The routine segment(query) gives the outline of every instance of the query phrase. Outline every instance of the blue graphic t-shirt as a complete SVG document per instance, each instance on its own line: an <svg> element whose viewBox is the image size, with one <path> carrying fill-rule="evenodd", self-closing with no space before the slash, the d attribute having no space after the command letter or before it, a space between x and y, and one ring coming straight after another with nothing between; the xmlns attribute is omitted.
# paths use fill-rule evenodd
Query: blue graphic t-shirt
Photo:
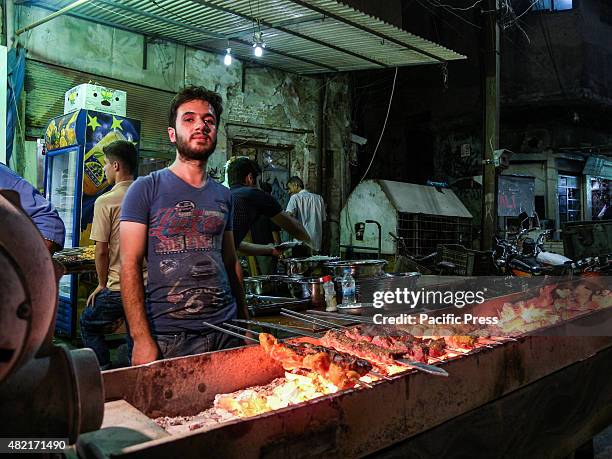
<svg viewBox="0 0 612 459"><path fill-rule="evenodd" d="M209 178L201 189L187 184L167 168L137 179L128 190L122 204L121 221L130 221L144 224L148 226L146 309L153 334L175 333L184 331L206 333L212 330L202 325L202 321L217 324L236 317L236 303L231 291L227 274L222 258L222 242L224 231L232 231L233 209L231 195L229 189Z"/></svg>

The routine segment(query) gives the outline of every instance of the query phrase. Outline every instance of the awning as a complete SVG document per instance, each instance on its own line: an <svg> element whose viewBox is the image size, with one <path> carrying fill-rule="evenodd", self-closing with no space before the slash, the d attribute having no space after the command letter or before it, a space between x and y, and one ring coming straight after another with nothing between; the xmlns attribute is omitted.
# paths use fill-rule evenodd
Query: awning
<svg viewBox="0 0 612 459"><path fill-rule="evenodd" d="M173 41L195 48L220 53L231 47L232 55L238 59L301 74L310 74L442 63L466 57L440 45L417 36L337 1L328 0L92 0L71 10L69 15L152 37ZM71 4L75 0L39 0L28 3L55 11ZM253 37L255 31L261 31L266 45L264 55L258 59L253 56Z"/></svg>
<svg viewBox="0 0 612 459"><path fill-rule="evenodd" d="M465 206L452 190L447 188L438 188L409 183L385 180L377 180L393 205L399 212L453 217L466 218L472 218L471 214Z"/></svg>

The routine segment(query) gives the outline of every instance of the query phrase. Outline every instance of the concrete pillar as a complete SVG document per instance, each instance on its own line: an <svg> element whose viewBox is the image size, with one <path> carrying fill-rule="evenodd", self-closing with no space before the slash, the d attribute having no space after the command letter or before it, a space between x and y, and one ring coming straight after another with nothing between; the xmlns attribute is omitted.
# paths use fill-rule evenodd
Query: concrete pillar
<svg viewBox="0 0 612 459"><path fill-rule="evenodd" d="M555 220L555 229L560 230L558 197L558 172L555 163L554 156L548 151L546 158L546 205L547 215L551 218Z"/></svg>
<svg viewBox="0 0 612 459"><path fill-rule="evenodd" d="M327 207L327 226L326 236L329 241L329 254L340 254L340 213L347 199L350 188L350 171L347 163L350 145L351 107L349 91L349 81L348 76L335 78L327 83L323 121L325 132L321 158L324 163L324 172L323 183L324 197Z"/></svg>

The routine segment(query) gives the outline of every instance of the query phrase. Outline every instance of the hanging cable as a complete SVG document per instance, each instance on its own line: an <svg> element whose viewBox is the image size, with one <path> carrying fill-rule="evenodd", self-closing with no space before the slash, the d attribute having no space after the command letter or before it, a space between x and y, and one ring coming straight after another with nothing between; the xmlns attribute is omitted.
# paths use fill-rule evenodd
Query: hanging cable
<svg viewBox="0 0 612 459"><path fill-rule="evenodd" d="M388 119L393 99L396 82L398 71L398 67L396 67L390 95L389 100L387 111L383 125L381 133L372 156L372 158L366 170L358 184L362 182L368 173L373 163L377 153L380 144L384 134Z"/></svg>

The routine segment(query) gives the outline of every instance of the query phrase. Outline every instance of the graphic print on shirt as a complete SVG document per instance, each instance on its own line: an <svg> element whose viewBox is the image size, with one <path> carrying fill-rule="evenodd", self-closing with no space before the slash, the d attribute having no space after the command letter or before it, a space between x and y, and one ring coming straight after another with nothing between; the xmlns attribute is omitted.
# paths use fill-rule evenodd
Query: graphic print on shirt
<svg viewBox="0 0 612 459"><path fill-rule="evenodd" d="M216 284L215 278L223 267L212 257L204 251L202 258L191 266L187 263L177 263L181 268L181 276L175 279L166 296L167 300L173 307L165 310L163 314L176 318L186 318L199 313L209 307L217 307L227 303L226 290Z"/></svg>
<svg viewBox="0 0 612 459"><path fill-rule="evenodd" d="M221 206L219 211L212 210L196 209L195 202L188 200L178 202L173 208L159 209L153 216L152 221L157 222L149 227L149 237L155 241L154 250L156 254L168 254L199 250L221 250L222 233L225 225L225 217L227 210L226 206Z"/></svg>
<svg viewBox="0 0 612 459"><path fill-rule="evenodd" d="M179 319L187 319L195 317L207 310L223 307L232 301L230 291L221 256L223 235L230 210L225 202L215 200L216 207L200 210L192 200L181 200L172 207L158 209L151 217L149 229L149 242L156 256L159 256L157 263L159 275L163 278L162 285L168 286L158 290L153 294L159 299L163 298L170 306L151 313L153 319L163 316Z"/></svg>

